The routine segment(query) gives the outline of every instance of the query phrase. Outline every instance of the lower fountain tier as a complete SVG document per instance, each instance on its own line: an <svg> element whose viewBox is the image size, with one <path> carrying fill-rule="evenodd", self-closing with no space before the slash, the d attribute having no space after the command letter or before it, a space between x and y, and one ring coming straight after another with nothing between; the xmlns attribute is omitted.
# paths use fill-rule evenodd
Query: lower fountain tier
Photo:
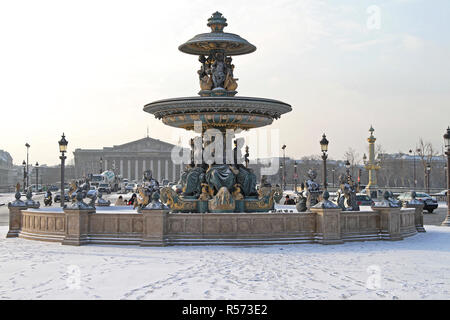
<svg viewBox="0 0 450 320"><path fill-rule="evenodd" d="M292 111L291 105L276 100L260 98L246 97L184 97L178 98L161 100L150 103L144 106L144 111L153 114L157 119L161 119L164 124L179 128L189 129L193 129L195 121L202 121L204 128L236 128L247 129L261 127L271 124L274 119L278 119L282 114Z"/></svg>

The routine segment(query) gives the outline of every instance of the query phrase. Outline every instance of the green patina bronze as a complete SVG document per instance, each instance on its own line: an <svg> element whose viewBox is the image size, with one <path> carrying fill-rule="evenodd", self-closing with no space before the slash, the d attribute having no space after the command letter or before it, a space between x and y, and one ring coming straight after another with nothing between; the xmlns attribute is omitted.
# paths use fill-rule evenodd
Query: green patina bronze
<svg viewBox="0 0 450 320"><path fill-rule="evenodd" d="M200 159L204 160L205 151L213 141L208 139L207 129L214 129L216 133L222 136L223 146L227 151L230 147L225 135L227 129L238 129L247 130L269 125L284 114L292 110L290 105L277 100L252 97L235 97L238 79L234 77L234 65L231 57L255 52L256 47L236 34L224 32L228 20L219 12L215 12L208 20L207 26L211 28L211 32L199 34L178 47L184 53L198 55L201 66L198 72L200 87L199 96L167 99L155 101L144 106L144 111L150 113L167 125L193 131L195 123L201 123L201 147L202 155ZM234 158L228 160L225 151L220 162L214 155L214 161L206 163L202 161L194 161L194 142L191 142L191 160L182 174L179 183L178 192L168 188L161 189L161 200L175 212L266 212L274 209L274 198L280 198L282 193L279 189L265 186L257 194L256 187L256 176L252 170L248 168L248 147L245 159L245 166L237 156L237 148L235 139ZM214 149L213 153L222 151Z"/></svg>

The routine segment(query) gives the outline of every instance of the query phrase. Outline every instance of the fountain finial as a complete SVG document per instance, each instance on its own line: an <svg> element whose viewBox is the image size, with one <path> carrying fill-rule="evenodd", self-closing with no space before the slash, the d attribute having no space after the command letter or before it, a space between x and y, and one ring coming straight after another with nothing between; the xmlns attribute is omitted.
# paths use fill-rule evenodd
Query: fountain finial
<svg viewBox="0 0 450 320"><path fill-rule="evenodd" d="M210 27L211 27L212 32L223 32L224 27L228 26L227 25L226 21L227 19L219 12L217 11L212 14L212 16L208 19L208 23L207 26Z"/></svg>

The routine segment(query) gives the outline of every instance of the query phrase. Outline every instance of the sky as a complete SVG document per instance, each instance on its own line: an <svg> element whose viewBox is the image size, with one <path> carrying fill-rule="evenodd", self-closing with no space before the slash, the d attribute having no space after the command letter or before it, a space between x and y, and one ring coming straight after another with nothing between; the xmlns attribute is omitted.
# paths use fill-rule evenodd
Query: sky
<svg viewBox="0 0 450 320"><path fill-rule="evenodd" d="M0 149L10 152L16 165L26 158L26 141L30 144L30 162L51 165L59 163L58 141L64 131L68 141L69 159L76 148L98 148L122 144L145 137L148 129L151 137L176 144L180 137L187 137L183 130L166 126L142 109L145 104L161 99L196 95L199 90L197 71L200 66L195 56L179 52L178 46L199 33L209 32L206 22L213 12L220 11L227 19L228 26L224 31L239 34L258 48L254 53L233 58L235 77L239 78L238 95L277 99L292 105L292 111L274 122L268 129L278 130L280 144L286 144L286 156L298 158L321 153L319 142L323 133L328 136L330 158L342 159L349 146L361 154L367 151L368 128L373 125L378 142L388 152L409 151L422 138L442 150L444 130L450 125L450 28L450 2L445 0L335 1L282 0L234 1L82 1L16 1L0 1L0 107L2 118L0 129Z"/></svg>

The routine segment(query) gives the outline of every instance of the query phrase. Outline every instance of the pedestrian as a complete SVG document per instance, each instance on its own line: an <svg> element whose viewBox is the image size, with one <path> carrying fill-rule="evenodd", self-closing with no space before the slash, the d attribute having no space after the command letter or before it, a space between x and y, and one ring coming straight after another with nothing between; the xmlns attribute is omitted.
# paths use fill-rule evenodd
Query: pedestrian
<svg viewBox="0 0 450 320"><path fill-rule="evenodd" d="M133 193L132 196L128 202L128 205L133 205L137 197L136 193Z"/></svg>
<svg viewBox="0 0 450 320"><path fill-rule="evenodd" d="M122 196L119 196L116 201L115 204L115 206L122 206L126 205L126 201L125 203Z"/></svg>
<svg viewBox="0 0 450 320"><path fill-rule="evenodd" d="M295 205L295 201L288 196L290 195L286 195L285 200L285 205Z"/></svg>

